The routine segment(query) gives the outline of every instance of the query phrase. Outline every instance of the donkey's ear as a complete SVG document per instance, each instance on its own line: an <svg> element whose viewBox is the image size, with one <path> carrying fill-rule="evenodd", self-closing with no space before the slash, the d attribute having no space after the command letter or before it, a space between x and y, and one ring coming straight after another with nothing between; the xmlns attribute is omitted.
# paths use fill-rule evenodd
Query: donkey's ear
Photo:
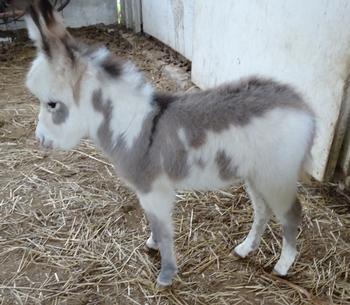
<svg viewBox="0 0 350 305"><path fill-rule="evenodd" d="M67 33L61 17L59 15L53 8L48 0L31 0L25 16L29 36L35 43L39 51L43 51L48 57L52 57L52 54L60 41L65 37Z"/></svg>

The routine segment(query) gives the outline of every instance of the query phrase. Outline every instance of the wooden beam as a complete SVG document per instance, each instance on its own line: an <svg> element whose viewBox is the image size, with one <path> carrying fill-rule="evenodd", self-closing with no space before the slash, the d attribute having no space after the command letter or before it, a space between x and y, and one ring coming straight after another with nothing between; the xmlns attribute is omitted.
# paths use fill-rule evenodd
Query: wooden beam
<svg viewBox="0 0 350 305"><path fill-rule="evenodd" d="M24 15L24 11L20 10L13 10L11 11L0 13L0 18L7 18L20 17Z"/></svg>
<svg viewBox="0 0 350 305"><path fill-rule="evenodd" d="M133 16L133 28L134 32L138 33L142 31L142 19L141 4L141 0L133 0L133 8L132 12Z"/></svg>
<svg viewBox="0 0 350 305"><path fill-rule="evenodd" d="M126 27L133 30L135 33L141 32L142 28L141 5L141 0L131 0L127 1L125 0L121 0L121 9L123 22Z"/></svg>

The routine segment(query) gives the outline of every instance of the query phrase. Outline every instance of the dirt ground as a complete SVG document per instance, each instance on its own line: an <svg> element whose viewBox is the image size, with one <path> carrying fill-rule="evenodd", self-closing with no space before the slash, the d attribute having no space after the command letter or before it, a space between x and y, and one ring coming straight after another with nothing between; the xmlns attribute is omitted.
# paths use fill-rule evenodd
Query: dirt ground
<svg viewBox="0 0 350 305"><path fill-rule="evenodd" d="M179 273L172 287L168 289L157 289L155 282L159 267L159 255L145 250L144 243L149 233L146 220L137 203L136 197L118 179L113 167L89 141L85 141L73 151L48 153L40 150L33 142L38 103L24 87L25 74L35 51L30 42L22 39L16 43L0 46L0 305L29 304L105 305L120 304L267 304L350 304L350 197L335 184L299 185L299 197L303 205L304 216L298 244L300 255L287 278L281 279L270 273L280 251L281 230L274 220L270 223L259 250L246 259L239 259L231 254L233 248L248 232L251 224L252 210L243 187L208 193L179 193L177 208L174 212ZM165 66L175 66L189 76L190 64L168 48L153 39L130 33L118 28L93 27L73 31L75 35L88 42L103 43L119 56L133 60L157 89L169 91L186 90L192 86L190 82L180 85L165 75Z"/></svg>

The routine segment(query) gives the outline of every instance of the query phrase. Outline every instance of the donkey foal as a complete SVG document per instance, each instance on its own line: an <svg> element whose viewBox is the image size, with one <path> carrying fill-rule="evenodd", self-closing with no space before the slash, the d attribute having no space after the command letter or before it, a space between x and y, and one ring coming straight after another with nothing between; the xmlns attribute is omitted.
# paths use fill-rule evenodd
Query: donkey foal
<svg viewBox="0 0 350 305"><path fill-rule="evenodd" d="M156 93L131 63L119 61L106 48L91 48L75 41L66 30L59 15L54 11L48 1L37 0L29 7L26 19L29 35L36 45L38 53L27 76L27 86L40 101L40 110L36 136L43 147L70 149L79 144L80 140L85 137L92 139L112 160L118 174L136 193L150 223L151 235L146 243L148 247L161 250L161 270L157 280L158 284L163 286L170 285L177 271L173 241L173 231L171 217L176 189L197 189L204 190L222 188L240 182L245 183L254 208L254 220L251 230L245 240L234 249L237 254L243 258L257 248L270 216L273 212L283 227L283 240L281 256L274 269L278 275L286 275L296 256L296 237L301 215L301 207L296 198L296 184L300 170L308 156L313 141L315 126L313 113L298 94L290 87L268 79L250 78L209 90L188 94L169 95Z"/></svg>

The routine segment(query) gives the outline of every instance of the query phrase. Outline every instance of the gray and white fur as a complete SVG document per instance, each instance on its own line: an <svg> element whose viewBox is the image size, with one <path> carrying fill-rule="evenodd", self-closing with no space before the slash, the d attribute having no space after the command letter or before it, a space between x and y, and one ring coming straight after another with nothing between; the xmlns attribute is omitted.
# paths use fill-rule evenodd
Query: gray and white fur
<svg viewBox="0 0 350 305"><path fill-rule="evenodd" d="M274 269L277 274L285 276L297 256L296 243L297 230L301 219L301 206L296 197L296 186L299 174L308 158L315 134L315 118L313 112L298 93L290 86L265 78L253 77L223 85L217 88L194 93L184 93L175 95L156 93L132 64L118 60L105 48L90 48L75 41L66 30L60 18L46 0L37 0L32 3L26 17L30 37L35 41L39 52L27 76L27 87L40 99L41 107L36 135L42 146L71 150L84 136L92 139L113 161L118 175L137 195L150 223L151 235L146 243L150 248L159 249L161 256L161 268L157 283L162 286L170 285L177 271L173 238L173 229L171 217L177 190L212 190L225 187L238 183L245 183L254 209L254 219L252 227L245 240L235 247L235 253L243 258L258 247L261 237L272 214L276 215L283 228L283 239L281 255Z"/></svg>

